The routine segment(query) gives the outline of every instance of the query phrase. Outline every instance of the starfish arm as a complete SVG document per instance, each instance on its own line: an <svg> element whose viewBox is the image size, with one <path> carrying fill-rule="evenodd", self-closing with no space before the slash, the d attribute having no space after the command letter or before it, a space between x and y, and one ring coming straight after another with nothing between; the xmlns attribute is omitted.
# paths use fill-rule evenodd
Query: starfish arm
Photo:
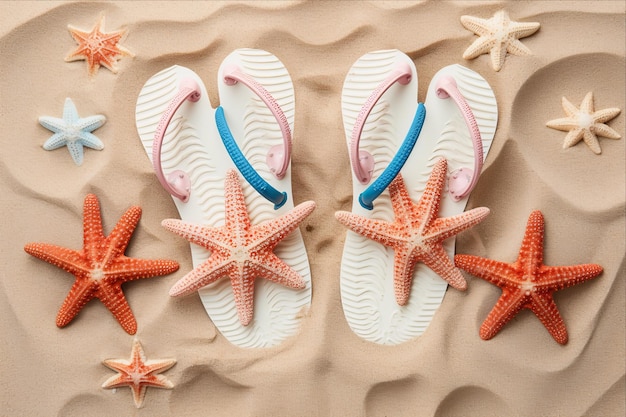
<svg viewBox="0 0 626 417"><path fill-rule="evenodd" d="M578 129L571 130L566 136L563 143L563 149L570 147L575 145L583 139L584 134L584 130L580 128L576 128Z"/></svg>
<svg viewBox="0 0 626 417"><path fill-rule="evenodd" d="M544 219L541 211L535 210L529 215L524 236L521 245L517 262L525 276L534 276L538 270L543 264L543 250L544 228Z"/></svg>
<svg viewBox="0 0 626 417"><path fill-rule="evenodd" d="M610 127L605 124L601 123L597 123L593 125L593 126L597 135L611 139L620 139L621 135L616 131Z"/></svg>
<svg viewBox="0 0 626 417"><path fill-rule="evenodd" d="M435 164L427 181L424 191L415 208L414 213L424 213L423 216L413 216L420 219L420 224L428 227L437 218L439 211L442 192L446 182L447 166L447 160L441 157ZM407 210L409 213L408 208L413 206L405 186L399 175L390 185L389 189L392 196L392 204L394 194L399 195L402 200L406 202ZM419 227L416 223L412 227ZM397 186L398 190L394 190Z"/></svg>
<svg viewBox="0 0 626 417"><path fill-rule="evenodd" d="M590 149L596 154L601 154L601 149L597 136L589 130L588 129L584 129L582 130L583 136L583 140L585 144L587 144Z"/></svg>
<svg viewBox="0 0 626 417"><path fill-rule="evenodd" d="M454 264L441 244L434 246L424 258L423 262L438 275L454 288L458 290L463 291L467 289L467 282L458 268Z"/></svg>
<svg viewBox="0 0 626 417"><path fill-rule="evenodd" d="M313 201L308 201L300 204L293 209L277 218L261 223L252 227L252 235L256 234L260 235L265 248L270 249L274 248L277 244L297 228L298 228L302 221L312 213L316 206Z"/></svg>
<svg viewBox="0 0 626 417"><path fill-rule="evenodd" d="M536 285L537 294L541 294L570 287L576 285L594 278L601 274L603 270L602 266L595 264L582 264L570 266L542 266L538 273L538 282Z"/></svg>
<svg viewBox="0 0 626 417"><path fill-rule="evenodd" d="M38 120L41 125L45 128L53 132L57 133L61 133L65 132L68 126L65 120L58 118L47 116L41 116Z"/></svg>
<svg viewBox="0 0 626 417"><path fill-rule="evenodd" d="M161 224L164 228L178 235L195 244L212 251L229 250L222 242L229 240L229 236L224 233L224 227L217 228L206 226L202 226L176 219L164 219Z"/></svg>
<svg viewBox="0 0 626 417"><path fill-rule="evenodd" d="M64 104L63 119L68 125L73 123L79 120L79 116L75 105L70 98L66 98Z"/></svg>
<svg viewBox="0 0 626 417"><path fill-rule="evenodd" d="M105 272L107 279L113 282L124 282L166 275L179 270L179 264L174 261L159 259L152 260L146 259L129 258L124 256L120 256L108 265Z"/></svg>
<svg viewBox="0 0 626 417"><path fill-rule="evenodd" d="M59 133L56 133L49 138L43 145L44 149L49 151L54 150L67 145L67 135L63 132Z"/></svg>
<svg viewBox="0 0 626 417"><path fill-rule="evenodd" d="M117 285L100 285L98 291L97 296L101 301L113 315L125 331L129 334L134 335L137 330L137 324L133 313L123 293L119 284Z"/></svg>
<svg viewBox="0 0 626 417"><path fill-rule="evenodd" d="M389 230L392 224L381 220L369 219L344 211L339 211L334 214L337 220L356 233L389 247L395 247L403 243L401 239L393 235Z"/></svg>
<svg viewBox="0 0 626 417"><path fill-rule="evenodd" d="M292 268L273 253L268 253L264 259L260 262L255 264L256 277L261 277L281 285L291 288L300 290L305 288L306 284L302 277Z"/></svg>
<svg viewBox="0 0 626 417"><path fill-rule="evenodd" d="M493 308L481 326L479 334L483 340L488 340L494 337L524 306L528 300L522 291L510 292L509 290L503 289L502 294Z"/></svg>
<svg viewBox="0 0 626 417"><path fill-rule="evenodd" d="M80 137L80 141L83 145L96 150L100 150L104 149L104 145L103 143L99 138L92 134L88 132L83 132L79 135Z"/></svg>
<svg viewBox="0 0 626 417"><path fill-rule="evenodd" d="M102 267L106 270L108 265L113 261L123 255L137 225L140 219L142 211L139 206L132 206L124 213L108 237L106 238L105 245L107 249L102 259Z"/></svg>
<svg viewBox="0 0 626 417"><path fill-rule="evenodd" d="M472 16L467 15L463 15L460 19L461 22L464 27L469 30L480 36L489 33L491 24L490 23L490 19L485 19L479 18Z"/></svg>
<svg viewBox="0 0 626 417"><path fill-rule="evenodd" d="M527 37L535 33L540 27L540 22L510 22L508 28L509 26L509 32L513 34L517 39Z"/></svg>
<svg viewBox="0 0 626 417"><path fill-rule="evenodd" d="M597 123L603 123L611 120L617 116L621 111L619 108L606 108L608 109L604 109L594 112L593 115L594 121Z"/></svg>
<svg viewBox="0 0 626 417"><path fill-rule="evenodd" d="M515 268L515 265L471 255L455 255L454 262L457 267L473 275L498 286L518 285L516 281L508 277L515 277L520 275L520 271Z"/></svg>
<svg viewBox="0 0 626 417"><path fill-rule="evenodd" d="M532 55L532 51L530 49L517 39L513 39L506 45L506 51L511 54L517 56L525 56Z"/></svg>
<svg viewBox="0 0 626 417"><path fill-rule="evenodd" d="M395 248L394 253L394 292L397 304L403 306L407 304L412 286L414 272L416 264L418 261L417 256L405 246Z"/></svg>
<svg viewBox="0 0 626 417"><path fill-rule="evenodd" d="M218 256L212 255L204 262L195 268L174 284L169 291L169 295L173 297L187 295L228 275L233 268L233 262Z"/></svg>
<svg viewBox="0 0 626 417"><path fill-rule="evenodd" d="M64 327L69 324L88 302L96 296L97 286L93 281L84 279L77 279L70 290L63 303L57 315L56 324L59 327Z"/></svg>
<svg viewBox="0 0 626 417"><path fill-rule="evenodd" d="M78 142L68 141L66 145L75 164L79 166L82 165L84 156L83 147L82 143Z"/></svg>
<svg viewBox="0 0 626 417"><path fill-rule="evenodd" d="M236 230L240 233L244 233L249 230L251 226L250 219L245 202L243 191L236 170L232 169L227 171L225 181L225 226L227 230Z"/></svg>
<svg viewBox="0 0 626 417"><path fill-rule="evenodd" d="M565 324L552 297L551 293L548 295L539 296L534 294L532 298L532 303L530 304L530 308L542 323L555 340L560 344L566 344L568 340L568 335Z"/></svg>
<svg viewBox="0 0 626 417"><path fill-rule="evenodd" d="M462 57L467 60L473 59L485 53L490 52L495 45L495 42L492 38L484 36L486 37L480 37L473 42L463 53Z"/></svg>
<svg viewBox="0 0 626 417"><path fill-rule="evenodd" d="M27 253L35 257L75 275L83 274L88 267L85 263L82 252L50 244L42 243L30 243L24 246L24 249Z"/></svg>
<svg viewBox="0 0 626 417"><path fill-rule="evenodd" d="M507 50L506 44L499 42L495 42L492 47L490 51L490 55L492 67L495 71L500 71L504 64L506 56L506 48Z"/></svg>
<svg viewBox="0 0 626 417"><path fill-rule="evenodd" d="M95 115L89 116L84 118L78 119L75 123L76 128L82 131L88 132L92 132L100 127L104 124L106 120L105 116L101 115Z"/></svg>
<svg viewBox="0 0 626 417"><path fill-rule="evenodd" d="M578 121L571 117L562 118L556 119L546 122L546 126L551 128L562 131L568 131L579 128Z"/></svg>
<svg viewBox="0 0 626 417"><path fill-rule="evenodd" d="M437 239L442 241L474 226L486 218L491 211L485 207L478 207L451 217L443 218L437 218L428 229L429 232L437 235Z"/></svg>
<svg viewBox="0 0 626 417"><path fill-rule="evenodd" d="M592 92L588 92L583 99L580 106L580 111L586 114L593 114L594 112L593 97L593 93Z"/></svg>
<svg viewBox="0 0 626 417"><path fill-rule="evenodd" d="M566 97L562 97L562 106L567 116L572 117L577 119L579 112L580 112L578 108L571 103Z"/></svg>
<svg viewBox="0 0 626 417"><path fill-rule="evenodd" d="M100 207L98 199L94 194L89 194L84 198L83 211L83 245L86 256L92 263L99 261L98 256L105 238L102 225ZM93 264L89 266L93 268Z"/></svg>

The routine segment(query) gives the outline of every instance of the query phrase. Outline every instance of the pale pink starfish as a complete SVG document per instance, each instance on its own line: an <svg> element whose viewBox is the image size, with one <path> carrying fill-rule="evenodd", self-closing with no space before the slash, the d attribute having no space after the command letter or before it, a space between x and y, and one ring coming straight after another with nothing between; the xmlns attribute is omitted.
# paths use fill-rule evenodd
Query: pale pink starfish
<svg viewBox="0 0 626 417"><path fill-rule="evenodd" d="M490 54L492 66L495 71L500 71L504 63L507 52L508 53L519 56L528 55L532 54L530 50L518 40L536 33L540 26L539 22L517 22L510 20L508 13L502 10L495 13L493 17L489 19L483 19L471 16L461 16L461 22L464 27L479 36L467 49L463 54L463 58L469 60L486 53Z"/></svg>
<svg viewBox="0 0 626 417"><path fill-rule="evenodd" d="M564 97L562 99L562 105L564 110L568 117L556 119L547 122L546 126L555 129L568 132L563 143L563 148L567 148L575 145L582 140L584 141L595 154L601 154L601 148L597 136L601 136L612 139L621 139L620 133L603 123L612 120L622 111L618 108L608 108L596 111L594 110L593 97L593 93L589 92L584 98L579 109L576 107Z"/></svg>
<svg viewBox="0 0 626 417"><path fill-rule="evenodd" d="M411 199L400 174L388 186L395 217L394 222L390 223L382 220L370 219L344 211L336 212L336 219L357 233L394 249L394 289L397 303L402 306L408 302L415 267L418 262L424 263L456 289L466 290L467 284L462 274L455 266L443 247L443 241L477 224L488 215L489 209L485 207L476 208L452 217L442 218L438 217L440 202L447 174L447 160L442 158L435 165L420 200L415 204Z"/></svg>
<svg viewBox="0 0 626 417"><path fill-rule="evenodd" d="M130 360L118 359L110 359L103 361L104 365L118 372L117 374L112 376L103 383L102 388L111 389L126 386L131 388L135 405L138 408L142 407L147 387L152 387L170 389L174 387L173 383L160 373L166 371L176 364L176 360L172 359L167 359L147 360L142 347L139 341L136 338L133 343Z"/></svg>
<svg viewBox="0 0 626 417"><path fill-rule="evenodd" d="M254 286L255 279L261 277L293 289L303 289L307 285L301 276L273 253L274 248L295 229L315 209L315 203L311 201L302 203L287 213L274 219L266 221L256 225L252 225L246 206L242 189L235 169L227 172L225 183L225 224L221 227L212 227L192 224L175 219L166 219L161 223L165 228L210 251L212 256L177 282L170 290L171 297L189 294L226 276L230 278L240 322L245 326L249 324L253 318Z"/></svg>

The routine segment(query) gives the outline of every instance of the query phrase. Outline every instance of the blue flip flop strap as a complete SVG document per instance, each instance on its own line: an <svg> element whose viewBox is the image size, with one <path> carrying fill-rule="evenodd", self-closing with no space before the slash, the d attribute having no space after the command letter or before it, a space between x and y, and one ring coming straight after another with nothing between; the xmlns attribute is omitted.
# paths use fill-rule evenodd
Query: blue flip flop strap
<svg viewBox="0 0 626 417"><path fill-rule="evenodd" d="M359 196L359 202L364 209L373 210L373 201L387 188L403 167L413 149L420 133L426 116L426 110L423 104L419 103L411 126L402 144L392 160L379 177L365 190Z"/></svg>
<svg viewBox="0 0 626 417"><path fill-rule="evenodd" d="M275 210L283 206L286 202L288 198L287 193L278 191L262 178L245 157L234 139L226 121L223 108L220 105L216 110L215 115L215 119L218 131L225 147L236 167L253 188L266 199L273 203Z"/></svg>

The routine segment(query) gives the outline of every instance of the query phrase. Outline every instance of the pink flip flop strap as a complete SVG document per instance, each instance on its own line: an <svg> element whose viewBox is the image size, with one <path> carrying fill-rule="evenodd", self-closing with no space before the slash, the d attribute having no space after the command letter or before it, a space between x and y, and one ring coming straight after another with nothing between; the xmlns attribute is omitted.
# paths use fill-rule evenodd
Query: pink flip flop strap
<svg viewBox="0 0 626 417"><path fill-rule="evenodd" d="M467 102L459 90L456 82L454 78L450 76L443 76L437 81L436 92L437 96L442 99L452 98L461 111L469 131L473 145L474 153L474 168L463 167L451 172L448 184L449 193L451 194L455 201L459 201L470 193L475 186L482 170L483 164L483 150L481 134L474 115Z"/></svg>
<svg viewBox="0 0 626 417"><path fill-rule="evenodd" d="M156 129L152 145L152 161L154 170L158 179L161 184L170 194L184 202L188 201L191 191L191 181L188 174L184 171L178 170L173 171L166 177L163 171L161 161L161 152L163 140L167 129L175 113L186 100L196 102L200 99L201 93L199 85L193 80L189 78L186 78L181 81L178 92L171 100L167 108L161 117Z"/></svg>
<svg viewBox="0 0 626 417"><path fill-rule="evenodd" d="M399 63L397 68L374 89L363 105L355 121L351 135L350 150L351 166L356 177L362 184L366 184L371 181L374 164L373 156L369 152L359 149L361 135L367 118L376 104L385 92L394 84L398 82L402 85L406 85L411 81L412 75L411 69L407 63Z"/></svg>
<svg viewBox="0 0 626 417"><path fill-rule="evenodd" d="M224 82L228 85L233 85L239 82L245 85L259 97L267 106L275 118L280 128L283 139L283 144L271 147L267 154L266 161L271 171L277 179L283 178L289 165L291 155L292 139L291 130L287 118L278 103L269 91L268 91L252 77L244 72L236 65L225 67L223 72Z"/></svg>

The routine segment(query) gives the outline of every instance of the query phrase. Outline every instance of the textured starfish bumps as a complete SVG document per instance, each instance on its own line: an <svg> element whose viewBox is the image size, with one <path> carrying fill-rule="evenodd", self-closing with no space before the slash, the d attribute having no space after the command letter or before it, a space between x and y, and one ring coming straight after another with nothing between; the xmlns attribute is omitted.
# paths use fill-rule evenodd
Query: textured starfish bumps
<svg viewBox="0 0 626 417"><path fill-rule="evenodd" d="M93 298L98 298L111 312L126 332L135 335L137 328L136 320L120 287L124 282L168 274L177 270L179 266L177 262L166 260L148 260L125 257L124 252L141 216L141 208L136 206L129 208L123 215L109 236L104 236L98 200L94 194L88 194L84 201L84 241L82 250L74 250L46 243L32 243L25 245L24 250L31 255L56 266L74 275L75 281L58 314L56 322L58 327L63 327L70 323L85 305Z"/></svg>
<svg viewBox="0 0 626 417"><path fill-rule="evenodd" d="M103 361L103 364L113 370L118 372L103 383L102 387L109 389L127 386L131 388L133 394L133 398L136 408L140 408L143 404L147 387L152 387L170 389L174 387L173 383L160 373L166 371L176 364L176 360L172 359L167 359L147 360L142 347L139 341L136 338L133 343L130 360L116 359L110 359Z"/></svg>
<svg viewBox="0 0 626 417"><path fill-rule="evenodd" d="M39 122L43 127L55 133L42 145L45 150L53 150L66 145L75 164L79 166L83 164L84 146L97 150L101 150L105 147L100 139L91 133L105 123L106 118L102 115L96 115L80 118L74 104L70 98L66 98L64 106L63 115L62 119L46 116L39 117Z"/></svg>
<svg viewBox="0 0 626 417"><path fill-rule="evenodd" d="M508 53L519 56L530 55L533 53L518 40L536 33L540 26L539 22L519 22L511 21L507 12L503 10L497 12L491 19L483 19L471 16L461 16L461 22L464 27L479 36L466 50L463 55L463 58L469 60L486 53L490 53L492 66L495 71L500 71L504 63L507 52Z"/></svg>
<svg viewBox="0 0 626 417"><path fill-rule="evenodd" d="M165 228L212 252L210 257L178 281L170 290L171 297L189 294L226 276L230 277L233 292L240 323L245 326L249 324L253 318L254 282L256 278L261 277L293 289L303 289L306 285L301 276L273 253L274 248L298 226L316 208L313 201L302 203L280 217L252 226L247 210L242 189L235 170L229 170L226 175L225 186L225 224L221 227L212 227L192 224L175 219L166 219L161 223Z"/></svg>
<svg viewBox="0 0 626 417"><path fill-rule="evenodd" d="M618 132L603 123L612 120L622 111L618 108L608 108L596 111L594 110L593 97L593 93L589 92L584 98L579 109L576 107L564 97L562 99L562 105L567 117L549 121L545 124L551 128L568 132L563 143L564 149L575 145L582 140L587 144L590 149L596 154L601 154L601 148L597 136L601 136L612 139L620 139L621 137Z"/></svg>
<svg viewBox="0 0 626 417"><path fill-rule="evenodd" d="M604 270L601 266L594 264L586 264L571 266L547 266L543 264L544 217L540 211L533 211L529 217L518 258L514 263L507 263L469 255L455 255L455 262L458 267L501 288L503 293L480 328L480 337L485 340L491 339L521 310L525 308L532 310L556 341L561 344L567 343L568 335L564 322L553 299L553 292L594 278Z"/></svg>
<svg viewBox="0 0 626 417"><path fill-rule="evenodd" d="M119 43L126 34L126 30L120 30L112 32L102 32L101 29L104 25L105 19L103 15L90 32L82 31L70 25L67 26L72 36L79 46L65 58L66 62L81 60L86 60L88 65L89 75L95 75L100 66L104 66L114 73L117 73L116 62L124 55L133 56L133 53L121 45Z"/></svg>
<svg viewBox="0 0 626 417"><path fill-rule="evenodd" d="M489 209L484 207L476 208L452 217L442 218L438 217L439 209L447 172L447 160L442 158L435 164L423 194L417 204L412 201L400 174L388 185L395 218L393 223L367 218L344 211L337 212L336 217L340 222L355 232L368 238L394 249L394 290L397 303L402 306L408 302L415 267L419 261L424 263L453 287L460 290L465 290L467 285L462 273L457 269L443 247L443 241L479 223L488 215Z"/></svg>

